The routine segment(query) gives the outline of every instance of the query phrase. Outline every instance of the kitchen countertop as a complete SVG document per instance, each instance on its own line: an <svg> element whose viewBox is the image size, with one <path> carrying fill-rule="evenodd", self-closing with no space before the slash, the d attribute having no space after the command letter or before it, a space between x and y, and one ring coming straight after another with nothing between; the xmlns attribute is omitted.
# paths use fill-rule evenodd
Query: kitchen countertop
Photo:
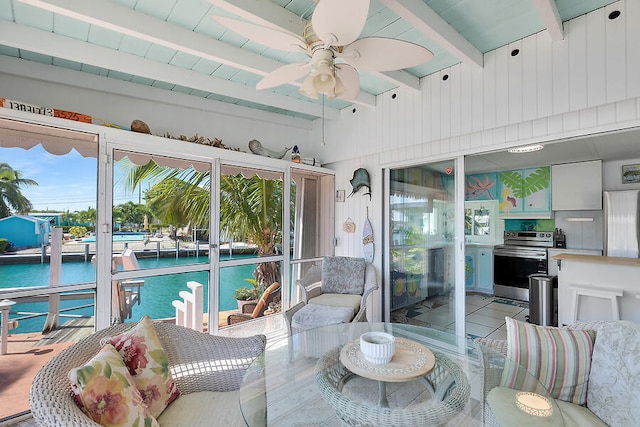
<svg viewBox="0 0 640 427"><path fill-rule="evenodd" d="M609 256L588 255L576 254L560 254L552 257L552 259L556 260L582 262L593 263L610 264L630 266L635 266L640 267L640 258L613 257Z"/></svg>

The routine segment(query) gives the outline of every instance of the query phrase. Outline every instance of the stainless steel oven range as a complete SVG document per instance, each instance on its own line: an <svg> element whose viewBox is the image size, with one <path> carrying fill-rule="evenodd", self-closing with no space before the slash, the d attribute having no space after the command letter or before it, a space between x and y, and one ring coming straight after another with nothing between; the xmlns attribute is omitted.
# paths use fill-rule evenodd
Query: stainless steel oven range
<svg viewBox="0 0 640 427"><path fill-rule="evenodd" d="M547 249L554 246L553 232L519 231L506 230L504 234L504 244L494 247L494 295L509 298L529 301L529 275L536 273L547 274L548 270Z"/></svg>

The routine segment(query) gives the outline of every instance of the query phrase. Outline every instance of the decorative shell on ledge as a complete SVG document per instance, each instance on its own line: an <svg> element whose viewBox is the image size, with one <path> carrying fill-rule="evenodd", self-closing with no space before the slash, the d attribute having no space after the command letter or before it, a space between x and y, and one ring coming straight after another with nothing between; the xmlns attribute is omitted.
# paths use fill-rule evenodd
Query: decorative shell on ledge
<svg viewBox="0 0 640 427"><path fill-rule="evenodd" d="M136 119L132 121L131 126L131 130L134 132L149 134L151 134L151 132L149 127L145 122Z"/></svg>

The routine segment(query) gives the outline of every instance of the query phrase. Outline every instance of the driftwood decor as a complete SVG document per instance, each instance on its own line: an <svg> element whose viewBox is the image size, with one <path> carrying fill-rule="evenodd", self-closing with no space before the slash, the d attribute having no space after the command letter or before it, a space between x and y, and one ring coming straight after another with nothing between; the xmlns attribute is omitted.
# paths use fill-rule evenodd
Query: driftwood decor
<svg viewBox="0 0 640 427"><path fill-rule="evenodd" d="M172 139L184 141L199 144L230 150L237 151L241 151L240 149L236 148L229 147L224 145L221 140L217 138L211 139L200 136L197 134L189 138L184 135L177 136L173 136L166 132L162 137Z"/></svg>

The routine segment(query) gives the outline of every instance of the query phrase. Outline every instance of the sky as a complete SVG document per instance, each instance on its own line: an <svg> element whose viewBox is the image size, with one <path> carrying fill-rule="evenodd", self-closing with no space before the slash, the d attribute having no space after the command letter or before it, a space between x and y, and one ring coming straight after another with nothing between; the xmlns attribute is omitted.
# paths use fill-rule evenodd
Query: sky
<svg viewBox="0 0 640 427"><path fill-rule="evenodd" d="M44 150L40 144L28 150L21 148L10 148L0 147L0 162L7 162L13 169L22 172L22 178L36 180L38 186L21 187L22 194L30 200L34 210L46 210L62 212L67 210L71 212L85 210L89 207L96 208L97 200L97 158L84 158L74 150L63 156L53 155ZM125 189L120 173L116 169L116 186L114 192L114 204L118 205L129 201L138 202L138 192L131 192Z"/></svg>

